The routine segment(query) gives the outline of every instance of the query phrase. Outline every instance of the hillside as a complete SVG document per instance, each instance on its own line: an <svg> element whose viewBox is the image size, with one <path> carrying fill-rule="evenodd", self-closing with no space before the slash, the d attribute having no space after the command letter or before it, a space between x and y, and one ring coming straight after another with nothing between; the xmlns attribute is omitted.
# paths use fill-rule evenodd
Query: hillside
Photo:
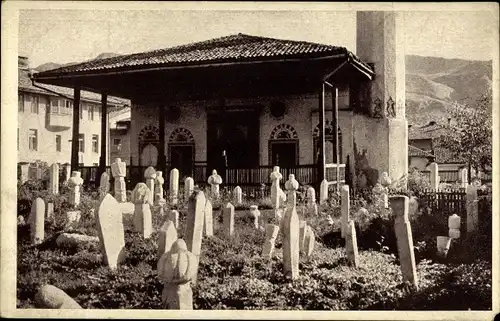
<svg viewBox="0 0 500 321"><path fill-rule="evenodd" d="M473 101L480 95L484 93L491 87L492 79L492 61L477 61L458 59L448 59L436 57L428 57L412 55L406 55L406 95L407 117L410 124L425 124L432 120L447 119L446 107L456 101L465 103ZM73 63L61 64L50 62L39 66L34 70L43 71L58 68ZM117 53L102 53L93 59L104 59L117 56Z"/></svg>
<svg viewBox="0 0 500 321"><path fill-rule="evenodd" d="M407 116L409 123L416 124L425 124L432 120L447 119L446 107L451 105L453 102L470 103L475 101L477 97L484 93L491 88L492 76L492 65L491 61L477 61L458 59L449 59L434 57L427 57L411 55L406 55L406 92Z"/></svg>

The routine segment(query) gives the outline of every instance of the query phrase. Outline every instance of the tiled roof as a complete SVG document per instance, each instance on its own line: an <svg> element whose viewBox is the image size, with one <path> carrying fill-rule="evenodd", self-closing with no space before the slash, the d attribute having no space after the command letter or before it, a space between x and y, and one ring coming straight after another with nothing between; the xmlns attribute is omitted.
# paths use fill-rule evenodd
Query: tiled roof
<svg viewBox="0 0 500 321"><path fill-rule="evenodd" d="M92 71L104 71L109 70L143 68L147 66L152 66L156 67L163 66L194 65L213 63L251 61L260 61L272 59L282 59L301 58L305 59L317 57L339 56L350 57L357 63L372 73L372 68L343 47L301 41L285 40L241 34L227 36L159 50L94 60L67 66L39 73L37 76L46 76L70 73L84 73Z"/></svg>
<svg viewBox="0 0 500 321"><path fill-rule="evenodd" d="M408 145L408 156L413 157L435 157L432 154L414 146L410 145Z"/></svg>
<svg viewBox="0 0 500 321"><path fill-rule="evenodd" d="M443 125L432 122L428 124L420 127L410 127L408 131L408 137L410 140L427 139L432 139L436 138L440 136L447 131L446 130L446 129Z"/></svg>
<svg viewBox="0 0 500 321"><path fill-rule="evenodd" d="M73 89L53 85L45 84L37 84L37 86L34 86L29 76L29 71L25 69L18 69L18 90L48 95L62 95L71 98L73 97ZM85 91L81 91L81 100L96 102L101 103L101 95L91 92ZM111 96L108 96L108 103L114 105L126 105L130 106L130 100L120 98Z"/></svg>

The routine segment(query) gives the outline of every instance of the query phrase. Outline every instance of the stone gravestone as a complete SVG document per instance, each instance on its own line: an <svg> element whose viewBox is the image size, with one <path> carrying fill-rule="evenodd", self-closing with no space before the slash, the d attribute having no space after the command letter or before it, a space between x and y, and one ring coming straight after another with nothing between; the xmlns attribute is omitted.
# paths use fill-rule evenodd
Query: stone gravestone
<svg viewBox="0 0 500 321"><path fill-rule="evenodd" d="M193 178L189 177L187 177L184 181L184 197L186 200L190 197L194 190L194 182Z"/></svg>
<svg viewBox="0 0 500 321"><path fill-rule="evenodd" d="M452 214L454 215L449 216L448 222L449 232L449 237L452 239L458 239L460 238L460 234L461 218L456 214Z"/></svg>
<svg viewBox="0 0 500 321"><path fill-rule="evenodd" d="M303 220L299 220L299 251L304 254L304 250L306 234L307 222Z"/></svg>
<svg viewBox="0 0 500 321"><path fill-rule="evenodd" d="M71 164L67 163L65 164L63 164L64 171L65 177L65 182L68 182L71 176Z"/></svg>
<svg viewBox="0 0 500 321"><path fill-rule="evenodd" d="M357 267L359 266L359 259L357 242L355 226L355 222L353 220L349 220L347 224L346 223L345 240L346 252L348 261L352 266Z"/></svg>
<svg viewBox="0 0 500 321"><path fill-rule="evenodd" d="M299 237L299 221L295 206L289 206L286 210L285 215L283 218L283 266L284 272L286 276L292 279L296 279L299 275L299 252L300 248Z"/></svg>
<svg viewBox="0 0 500 321"><path fill-rule="evenodd" d="M154 196L155 202L155 204L160 205L164 204L164 188L163 190L164 179L162 175L162 171L157 171L156 173L155 186L155 191L156 191ZM160 208L163 209L163 207Z"/></svg>
<svg viewBox="0 0 500 321"><path fill-rule="evenodd" d="M438 257L443 258L445 258L447 255L451 245L451 238L447 236L437 236L437 241L436 239L437 245L437 253Z"/></svg>
<svg viewBox="0 0 500 321"><path fill-rule="evenodd" d="M223 209L223 214L222 212L223 218L223 226L224 234L227 236L232 236L234 233L234 207L229 201Z"/></svg>
<svg viewBox="0 0 500 321"><path fill-rule="evenodd" d="M347 225L349 221L350 207L350 201L349 186L344 184L341 188L341 234L342 238L345 238L346 233Z"/></svg>
<svg viewBox="0 0 500 321"><path fill-rule="evenodd" d="M438 164L434 162L429 165L430 173L430 177L431 189L435 191L437 191L439 187L439 173Z"/></svg>
<svg viewBox="0 0 500 321"><path fill-rule="evenodd" d="M80 203L80 188L83 184L83 180L80 176L80 172L76 171L73 171L71 176L68 182L68 185L70 189L69 199L69 203L73 206L78 206Z"/></svg>
<svg viewBox="0 0 500 321"><path fill-rule="evenodd" d="M99 189L100 197L103 198L110 190L109 174L107 172L103 172L101 175L100 180L100 185Z"/></svg>
<svg viewBox="0 0 500 321"><path fill-rule="evenodd" d="M382 186L387 187L391 185L392 184L392 180L388 174L387 172L382 172L380 178L379 177L379 182Z"/></svg>
<svg viewBox="0 0 500 321"><path fill-rule="evenodd" d="M372 192L374 205L377 207L386 208L388 208L388 193L387 188L382 185L381 183L376 183L372 190Z"/></svg>
<svg viewBox="0 0 500 321"><path fill-rule="evenodd" d="M466 193L466 206L467 218L466 222L467 228L467 233L473 233L477 231L478 227L478 203L477 190L475 185L471 184L467 186Z"/></svg>
<svg viewBox="0 0 500 321"><path fill-rule="evenodd" d="M39 287L38 291L35 295L35 303L38 308L47 309L82 309L82 307L72 298L62 290L54 286L46 284Z"/></svg>
<svg viewBox="0 0 500 321"><path fill-rule="evenodd" d="M57 163L53 163L50 167L50 177L49 188L49 192L55 195L59 195L59 166Z"/></svg>
<svg viewBox="0 0 500 321"><path fill-rule="evenodd" d="M157 176L156 171L152 166L150 166L145 170L144 175L146 182L146 186L149 188L150 192L148 195L149 199L149 204L153 205L154 203L155 184L156 176Z"/></svg>
<svg viewBox="0 0 500 321"><path fill-rule="evenodd" d="M306 202L306 206L308 210L309 214L313 215L317 215L318 213L318 211L316 201L316 195L315 190L313 187L309 187L306 192L307 199Z"/></svg>
<svg viewBox="0 0 500 321"><path fill-rule="evenodd" d="M242 203L242 190L240 186L236 186L233 191L233 202L237 205L243 204Z"/></svg>
<svg viewBox="0 0 500 321"><path fill-rule="evenodd" d="M219 197L219 185L222 184L222 179L220 175L218 175L216 170L215 169L212 171L212 175L208 178L208 183L211 187L211 196L216 199L220 198Z"/></svg>
<svg viewBox="0 0 500 321"><path fill-rule="evenodd" d="M305 234L306 236L304 242L304 252L306 259L310 258L314 250L315 244L315 234L311 226L307 225L306 228Z"/></svg>
<svg viewBox="0 0 500 321"><path fill-rule="evenodd" d="M114 180L114 195L116 200L121 203L126 202L126 186L125 182L126 170L126 163L122 162L120 158L116 158L114 163L111 164L111 169Z"/></svg>
<svg viewBox="0 0 500 321"><path fill-rule="evenodd" d="M141 233L144 238L150 238L152 231L152 218L150 206L151 204L151 192L147 186L143 183L138 183L133 191L131 196L131 200L135 207L133 218L133 222L135 231Z"/></svg>
<svg viewBox="0 0 500 321"><path fill-rule="evenodd" d="M80 210L76 210L74 211L67 211L66 214L66 222L64 228L66 230L72 230L77 227L78 223L80 222L81 216L81 212Z"/></svg>
<svg viewBox="0 0 500 321"><path fill-rule="evenodd" d="M116 269L118 265L125 259L125 245L123 219L122 213L120 209L119 204L115 198L109 194L106 194L99 206L97 216L97 223L99 238L102 248L106 264L112 269Z"/></svg>
<svg viewBox="0 0 500 321"><path fill-rule="evenodd" d="M254 226L255 229L259 229L259 219L261 215L260 211L258 210L258 206L256 205L251 205L250 208L250 215L253 220Z"/></svg>
<svg viewBox="0 0 500 321"><path fill-rule="evenodd" d="M162 301L165 309L193 310L193 304L192 291L190 283L195 281L198 268L198 257L188 250L188 247L182 239L178 239L172 246L171 251L164 253L158 263L158 275L160 279L164 284L164 288L162 294Z"/></svg>
<svg viewBox="0 0 500 321"><path fill-rule="evenodd" d="M272 184L271 187L271 198L273 209L279 209L280 205L280 181L282 177L281 173L279 171L279 167L274 165L272 173L270 175L270 179Z"/></svg>
<svg viewBox="0 0 500 321"><path fill-rule="evenodd" d="M178 201L179 181L179 171L177 168L173 168L170 172L169 183L169 187L170 201L172 205L177 205Z"/></svg>
<svg viewBox="0 0 500 321"><path fill-rule="evenodd" d="M265 243L264 241L262 256L267 259L273 258L272 257L272 255L274 251L275 245L279 230L279 226L271 224L267 224L265 230Z"/></svg>
<svg viewBox="0 0 500 321"><path fill-rule="evenodd" d="M403 281L408 281L418 288L418 278L416 270L416 266L411 227L408 217L409 203L408 197L404 196L392 196L389 200L391 208L395 214L395 232L397 240L398 253L403 277Z"/></svg>
<svg viewBox="0 0 500 321"><path fill-rule="evenodd" d="M462 188L467 188L468 182L468 169L466 168L462 168L460 169L459 170L459 175L460 183Z"/></svg>
<svg viewBox="0 0 500 321"><path fill-rule="evenodd" d="M213 236L213 211L212 204L209 199L206 199L206 201L204 211L204 231L205 236L209 237Z"/></svg>
<svg viewBox="0 0 500 321"><path fill-rule="evenodd" d="M41 198L36 198L32 205L30 215L28 221L30 225L30 229L31 241L34 245L42 243L44 239L44 234L45 212L45 201Z"/></svg>
<svg viewBox="0 0 500 321"><path fill-rule="evenodd" d="M53 220L54 212L54 203L52 202L48 202L47 205L46 212L46 216L47 220Z"/></svg>
<svg viewBox="0 0 500 321"><path fill-rule="evenodd" d="M325 179L321 182L320 187L320 198L319 200L320 204L323 204L327 202L328 198L328 194L329 184L327 180Z"/></svg>
<svg viewBox="0 0 500 321"><path fill-rule="evenodd" d="M172 221L176 229L180 228L179 227L179 212L176 210L171 210L169 213L168 218L171 222Z"/></svg>
<svg viewBox="0 0 500 321"><path fill-rule="evenodd" d="M177 241L178 237L177 229L172 221L166 220L162 226L159 231L158 238L158 258L160 259L163 254L169 252L173 244Z"/></svg>
<svg viewBox="0 0 500 321"><path fill-rule="evenodd" d="M288 206L296 206L296 193L299 187L299 184L295 177L294 173L289 175L289 179L285 184L285 188L287 191L287 200Z"/></svg>
<svg viewBox="0 0 500 321"><path fill-rule="evenodd" d="M206 197L202 191L197 191L192 194L188 202L188 209L186 221L186 228L185 230L187 249L199 258L200 254L203 232L205 216Z"/></svg>

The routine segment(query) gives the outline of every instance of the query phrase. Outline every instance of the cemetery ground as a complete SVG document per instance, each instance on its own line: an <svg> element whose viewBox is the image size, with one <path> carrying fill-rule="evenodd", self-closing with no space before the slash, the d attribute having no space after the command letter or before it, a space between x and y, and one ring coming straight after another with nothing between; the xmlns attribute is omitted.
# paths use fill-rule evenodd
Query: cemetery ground
<svg viewBox="0 0 500 321"><path fill-rule="evenodd" d="M340 199L334 195L326 204L320 205L316 215L305 210L302 194L298 196L297 213L314 230L316 243L311 256L307 258L301 252L298 278L289 281L283 270L283 237L281 230L277 237L273 256L269 260L262 256L265 232L255 228L249 213L249 205L258 205L261 212L259 226L276 223L269 199L245 201L235 209L234 235L229 236L224 231L221 209L230 198L222 191L221 199L213 202L213 236L203 236L196 284L192 285L194 309L361 310L492 310L491 270L491 237L479 234L463 236L453 244L445 260L436 256L436 235L448 235L447 216L419 211L410 216L419 289L407 282L403 282L394 229L394 219L390 210L379 208L362 199L353 199L349 218L355 221L359 258L358 267L352 266L346 256L345 242L340 233ZM177 207L165 204L163 216L158 206L151 206L153 233L145 240L140 233L134 232L132 215L123 214L126 258L114 271L103 262L103 255L98 241L71 243L64 247L59 246L55 240L64 232L86 235L98 239L97 211L100 196L96 190L83 190L78 208L82 212L79 222L70 223L66 214L70 209L68 188L63 186L57 196L49 194L37 182L29 181L22 186L18 186L18 214L28 221L32 204L37 196L54 203L53 215L45 220L45 240L37 245L31 245L29 224L18 224L17 248L17 308L38 308L35 297L40 285L49 284L61 289L82 307L88 309L163 309L162 298L163 282L157 277L158 249L158 232L170 210L176 207L179 212L178 238L186 239L186 202L181 195ZM369 211L357 211L362 205Z"/></svg>

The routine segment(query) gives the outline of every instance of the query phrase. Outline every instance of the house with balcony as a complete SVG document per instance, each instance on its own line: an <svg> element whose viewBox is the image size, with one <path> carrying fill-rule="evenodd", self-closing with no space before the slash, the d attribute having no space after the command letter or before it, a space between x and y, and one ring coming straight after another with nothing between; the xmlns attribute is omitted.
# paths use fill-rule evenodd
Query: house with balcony
<svg viewBox="0 0 500 321"><path fill-rule="evenodd" d="M29 77L30 71L28 58L19 56L18 61L18 119L17 138L18 164L35 164L69 163L71 152L74 102L73 91L68 88L44 84L34 84ZM89 92L82 92L79 107L79 116L81 125L77 139L78 145L78 162L80 166L94 166L98 164L101 153L101 103L100 95ZM112 109L120 109L129 107L130 102L124 99L110 97L109 101Z"/></svg>
<svg viewBox="0 0 500 321"><path fill-rule="evenodd" d="M119 158L128 165L131 165L130 141L131 115L130 108L125 109L114 112L111 112L109 117L110 121L110 126L109 130L110 134L110 143L109 147L111 160L116 160L114 159Z"/></svg>
<svg viewBox="0 0 500 321"><path fill-rule="evenodd" d="M179 168L181 178L192 175L197 183L205 183L213 168L220 172L226 186L269 184L269 174L275 165L280 166L285 181L292 172L300 183L316 185L325 180L336 187L344 183L354 186L374 185L382 172L386 172L395 180L405 177L408 167L407 146L408 138L404 104L405 89L404 49L400 16L395 12L357 12L357 55L340 46L241 34L235 34L165 49L85 62L34 74L33 82L73 88L75 99L82 90L128 98L131 102L131 121L117 123L116 136L126 134L130 137L129 173L142 182L144 169L150 165L164 172L167 181L170 168ZM74 144L71 159L72 168L78 170L77 150ZM105 164L100 162L101 171L105 170ZM79 126L76 117L73 126Z"/></svg>

